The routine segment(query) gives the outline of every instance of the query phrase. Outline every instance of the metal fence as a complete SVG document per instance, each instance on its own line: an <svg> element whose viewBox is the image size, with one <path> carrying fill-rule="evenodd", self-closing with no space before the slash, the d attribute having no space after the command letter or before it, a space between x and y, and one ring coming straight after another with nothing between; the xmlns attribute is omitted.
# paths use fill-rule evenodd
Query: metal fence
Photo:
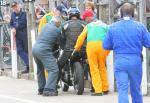
<svg viewBox="0 0 150 103"><path fill-rule="evenodd" d="M10 31L9 26L7 23L1 22L0 25L0 68L2 69L7 68L11 68L11 51L10 49L11 47L10 34L9 29Z"/></svg>

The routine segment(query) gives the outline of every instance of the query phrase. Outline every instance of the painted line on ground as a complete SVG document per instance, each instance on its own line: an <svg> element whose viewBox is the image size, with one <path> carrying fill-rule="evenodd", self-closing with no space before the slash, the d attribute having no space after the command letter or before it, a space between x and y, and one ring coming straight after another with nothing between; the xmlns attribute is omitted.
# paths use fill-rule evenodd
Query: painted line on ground
<svg viewBox="0 0 150 103"><path fill-rule="evenodd" d="M40 103L40 102L29 100L15 97L11 96L3 95L0 94L0 98L2 98L12 100L18 101L26 103Z"/></svg>

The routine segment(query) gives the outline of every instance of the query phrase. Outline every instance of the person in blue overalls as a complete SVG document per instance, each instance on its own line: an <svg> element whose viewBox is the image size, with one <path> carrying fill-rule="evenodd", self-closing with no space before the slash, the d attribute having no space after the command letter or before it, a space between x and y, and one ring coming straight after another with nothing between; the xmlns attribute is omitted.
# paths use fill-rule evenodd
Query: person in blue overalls
<svg viewBox="0 0 150 103"><path fill-rule="evenodd" d="M28 73L29 71L29 66L28 51L28 47L27 32L27 25L26 12L23 12L20 7L20 4L18 2L14 1L11 6L13 10L12 14L11 15L11 20L10 22L11 30L16 39L17 52L18 54L21 58L25 64L26 65L26 69L21 72L22 73Z"/></svg>
<svg viewBox="0 0 150 103"><path fill-rule="evenodd" d="M42 29L39 36L36 41L32 49L32 53L36 63L37 63L37 73L38 89L38 93L39 95L48 96L57 96L58 94L56 86L58 78L59 71L58 66L56 62L56 59L53 54L54 53L53 50L55 47L55 45L61 45L61 28L60 30L61 22L61 17L57 16L56 17L54 16L51 21L52 22L47 23ZM48 73L48 78L46 82L45 75L45 69Z"/></svg>
<svg viewBox="0 0 150 103"><path fill-rule="evenodd" d="M107 50L114 50L115 56L115 62L114 66L116 81L117 85L119 102L117 103L129 103L128 94L128 84L130 84L130 90L132 99L132 103L143 103L142 95L140 90L142 77L142 65L141 54L143 46L147 48L150 48L150 35L147 30L145 26L138 22L133 19L134 15L134 6L130 3L127 2L123 4L121 8L121 15L122 19L119 21L112 24L109 29L107 33L106 37L103 42L103 48Z"/></svg>

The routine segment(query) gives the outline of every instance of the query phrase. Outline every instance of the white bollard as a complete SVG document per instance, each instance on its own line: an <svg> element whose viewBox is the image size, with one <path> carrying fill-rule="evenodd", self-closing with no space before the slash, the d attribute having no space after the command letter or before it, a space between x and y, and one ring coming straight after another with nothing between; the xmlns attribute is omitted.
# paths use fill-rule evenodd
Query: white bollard
<svg viewBox="0 0 150 103"><path fill-rule="evenodd" d="M143 53L142 51L143 55L143 69L142 67L143 71L142 84L141 85L142 93L143 95L147 95L147 86L148 88L147 81L147 65L146 52L146 48L143 48Z"/></svg>
<svg viewBox="0 0 150 103"><path fill-rule="evenodd" d="M110 92L114 92L114 87L115 89L114 84L114 61L113 56L113 52L112 50L107 58L107 71L109 84L109 90Z"/></svg>
<svg viewBox="0 0 150 103"><path fill-rule="evenodd" d="M12 64L12 77L14 78L18 78L18 68L17 65L18 67L17 60L17 52L16 43L16 39L15 35L13 35L12 31L11 33L11 50Z"/></svg>
<svg viewBox="0 0 150 103"><path fill-rule="evenodd" d="M36 40L36 35L35 30L31 30L31 34L32 46L32 48ZM33 57L33 62L34 74L34 80L37 80L37 66L34 60L34 59Z"/></svg>

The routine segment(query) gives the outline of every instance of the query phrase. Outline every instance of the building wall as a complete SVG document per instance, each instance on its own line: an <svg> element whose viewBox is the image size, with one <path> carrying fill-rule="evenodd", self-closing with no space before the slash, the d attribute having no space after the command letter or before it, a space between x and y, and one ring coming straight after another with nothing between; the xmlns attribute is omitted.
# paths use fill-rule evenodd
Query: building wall
<svg viewBox="0 0 150 103"><path fill-rule="evenodd" d="M35 4L38 5L39 5L45 9L46 11L48 9L49 5L48 4L48 0L36 0Z"/></svg>

